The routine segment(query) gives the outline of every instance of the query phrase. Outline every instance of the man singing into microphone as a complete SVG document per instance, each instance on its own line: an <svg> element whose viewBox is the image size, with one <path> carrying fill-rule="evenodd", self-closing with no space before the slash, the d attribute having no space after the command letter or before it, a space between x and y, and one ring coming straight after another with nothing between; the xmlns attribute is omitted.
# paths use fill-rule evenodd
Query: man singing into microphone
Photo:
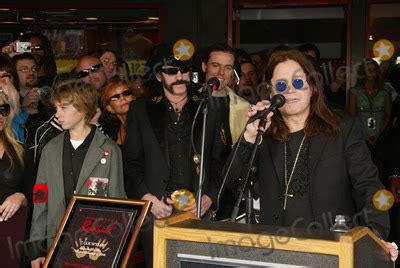
<svg viewBox="0 0 400 268"><path fill-rule="evenodd" d="M386 239L389 232L389 218L381 203L376 201L375 193L381 193L384 188L378 178L378 170L371 160L371 156L362 136L361 126L344 114L335 114L326 107L323 91L323 85L312 64L302 53L296 50L274 52L269 60L265 70L265 80L268 86L267 93L271 98L282 93L286 100L283 106L266 117L266 131L253 164L257 166L260 192L260 223L275 226L295 227L310 230L330 230L336 215L344 215L350 227L359 225L369 227L380 239ZM229 177L229 184L234 184L236 178L241 176L243 167L249 160L252 145L255 141L260 120L257 120L247 126L244 136L245 141L239 145L237 156L234 160ZM270 106L267 100L258 103L247 116L252 117L258 112ZM393 262L398 254L396 245L383 241L389 252Z"/></svg>
<svg viewBox="0 0 400 268"><path fill-rule="evenodd" d="M209 47L202 63L202 70L205 72L206 82L213 78L217 78L220 82L218 90L214 91L209 103L209 117L208 130L215 134L210 157L209 180L221 186L223 177L222 170L230 152L233 144L235 144L244 128L247 119L246 116L250 105L246 100L235 94L233 90L228 85L234 77L235 52L229 45L217 44ZM234 194L230 191L223 191L218 203L217 207L212 207L218 211L215 220L221 220L229 218L234 204Z"/></svg>
<svg viewBox="0 0 400 268"><path fill-rule="evenodd" d="M160 88L160 94L150 98L142 98L131 104L127 122L127 134L123 150L125 178L125 187L128 198L147 200L152 202L151 214L147 223L142 229L141 239L145 252L145 259L147 267L152 267L153 220L170 216L177 208L171 197L174 192L181 189L186 189L194 195L198 189L198 177L196 171L196 166L193 160L194 153L191 146L191 127L195 114L200 102L200 96L190 93L191 75L190 62L177 60L178 56L173 54L172 46L162 46L158 48L157 55L151 60L154 64L153 69ZM213 202L211 197L216 195L217 189L209 185L206 177L202 188L201 209L202 216L209 209ZM196 121L194 132L194 139L198 152L201 133L201 115ZM196 202L186 205L182 210L196 214Z"/></svg>

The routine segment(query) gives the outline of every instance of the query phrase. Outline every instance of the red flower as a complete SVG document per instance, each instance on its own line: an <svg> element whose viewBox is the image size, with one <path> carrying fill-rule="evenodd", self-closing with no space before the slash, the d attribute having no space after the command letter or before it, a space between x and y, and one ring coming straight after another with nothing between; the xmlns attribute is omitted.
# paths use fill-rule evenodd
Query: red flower
<svg viewBox="0 0 400 268"><path fill-rule="evenodd" d="M92 183L92 182L91 178L87 178L84 183L84 184L87 188L91 187Z"/></svg>
<svg viewBox="0 0 400 268"><path fill-rule="evenodd" d="M47 203L48 201L48 185L46 184L35 184L33 190L33 203Z"/></svg>
<svg viewBox="0 0 400 268"><path fill-rule="evenodd" d="M104 149L104 153L103 154L104 156L108 156L110 153L108 149L106 149L108 148Z"/></svg>

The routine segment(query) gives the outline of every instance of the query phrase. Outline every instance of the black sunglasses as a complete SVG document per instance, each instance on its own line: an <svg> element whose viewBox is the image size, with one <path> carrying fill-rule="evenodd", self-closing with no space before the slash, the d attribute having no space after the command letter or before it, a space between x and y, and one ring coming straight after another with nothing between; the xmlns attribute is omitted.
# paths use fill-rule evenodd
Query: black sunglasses
<svg viewBox="0 0 400 268"><path fill-rule="evenodd" d="M87 76L91 73L93 73L97 72L101 69L102 65L100 64L96 64L98 65L95 65L89 68L85 69L82 70L77 73L77 77L79 78L83 78Z"/></svg>
<svg viewBox="0 0 400 268"><path fill-rule="evenodd" d="M185 73L186 73L190 71L190 67L186 66L181 66L183 67L173 67L161 68L161 71L166 74L169 75L176 75L178 72L179 70L182 74Z"/></svg>
<svg viewBox="0 0 400 268"><path fill-rule="evenodd" d="M124 97L131 96L132 96L133 93L132 90L128 89L120 93L112 95L111 97L110 95L110 101L116 101L120 99L121 95L126 96Z"/></svg>
<svg viewBox="0 0 400 268"><path fill-rule="evenodd" d="M44 46L40 45L36 45L38 46L31 46L31 50L44 50Z"/></svg>
<svg viewBox="0 0 400 268"><path fill-rule="evenodd" d="M2 116L3 117L7 117L9 115L10 111L10 105L8 104L2 104L4 105L0 105L0 113Z"/></svg>

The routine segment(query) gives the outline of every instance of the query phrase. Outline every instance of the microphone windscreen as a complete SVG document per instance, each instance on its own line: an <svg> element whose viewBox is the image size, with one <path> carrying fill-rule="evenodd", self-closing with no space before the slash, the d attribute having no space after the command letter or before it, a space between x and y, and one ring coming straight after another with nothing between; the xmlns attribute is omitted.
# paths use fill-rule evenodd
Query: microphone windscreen
<svg viewBox="0 0 400 268"><path fill-rule="evenodd" d="M284 105L285 101L285 97L281 94L277 94L272 97L270 103L271 101L271 106L272 106L276 109L282 107Z"/></svg>
<svg viewBox="0 0 400 268"><path fill-rule="evenodd" d="M214 77L210 79L209 79L207 83L207 86L213 91L217 91L220 86L220 82L218 78Z"/></svg>

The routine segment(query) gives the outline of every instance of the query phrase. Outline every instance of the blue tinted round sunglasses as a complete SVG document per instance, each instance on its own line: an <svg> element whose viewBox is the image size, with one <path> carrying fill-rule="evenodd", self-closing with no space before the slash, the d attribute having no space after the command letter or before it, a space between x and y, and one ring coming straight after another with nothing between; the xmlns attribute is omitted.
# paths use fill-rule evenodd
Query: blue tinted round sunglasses
<svg viewBox="0 0 400 268"><path fill-rule="evenodd" d="M284 80L279 80L281 81L277 81L275 85L276 90L282 93L283 92L285 92L288 88L288 82ZM293 80L292 81L292 85L295 89L300 90L304 88L305 83L302 79L298 78L297 78Z"/></svg>

